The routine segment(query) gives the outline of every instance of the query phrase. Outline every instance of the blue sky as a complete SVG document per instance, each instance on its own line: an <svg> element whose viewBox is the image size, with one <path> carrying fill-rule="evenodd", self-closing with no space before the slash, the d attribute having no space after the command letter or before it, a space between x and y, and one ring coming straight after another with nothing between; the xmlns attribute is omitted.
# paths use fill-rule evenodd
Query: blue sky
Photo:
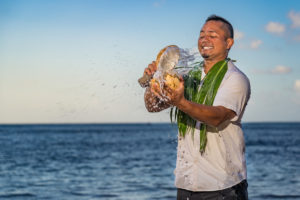
<svg viewBox="0 0 300 200"><path fill-rule="evenodd" d="M154 60L158 51L166 45L175 44L183 48L196 48L200 29L209 14L216 14L224 17L232 23L236 32L234 45L229 56L237 60L236 64L251 80L252 94L244 116L244 122L263 121L300 121L300 115L300 2L296 0L254 1L221 1L172 1L168 0L148 1L104 1L99 0L73 1L56 0L48 1L0 0L0 123L40 123L135 122L168 122L168 110L161 113L147 113L143 103L143 89L136 83L147 64Z"/></svg>

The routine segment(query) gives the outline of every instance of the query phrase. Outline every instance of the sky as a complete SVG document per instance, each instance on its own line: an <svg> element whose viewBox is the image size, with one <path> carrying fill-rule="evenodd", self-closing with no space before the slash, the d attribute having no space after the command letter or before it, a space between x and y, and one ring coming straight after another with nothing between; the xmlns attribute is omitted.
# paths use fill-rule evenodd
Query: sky
<svg viewBox="0 0 300 200"><path fill-rule="evenodd" d="M252 93L243 118L243 122L273 122L300 121L300 1L295 0L251 1L215 0L207 1L147 0L143 1L71 0L0 0L0 124L13 123L102 123L169 122L169 109L159 113L147 113L143 100L144 89L140 87L137 81L149 63L155 59L159 50L168 45L174 44L182 48L196 48L200 30L206 18L212 14L220 15L232 23L235 33L235 43L228 57L238 61L234 63L250 78Z"/></svg>

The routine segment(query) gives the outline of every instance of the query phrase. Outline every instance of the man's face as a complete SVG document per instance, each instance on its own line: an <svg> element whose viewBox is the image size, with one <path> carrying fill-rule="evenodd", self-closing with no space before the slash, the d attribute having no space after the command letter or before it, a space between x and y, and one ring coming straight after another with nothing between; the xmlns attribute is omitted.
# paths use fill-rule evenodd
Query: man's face
<svg viewBox="0 0 300 200"><path fill-rule="evenodd" d="M209 22L205 23L201 30L200 35L198 41L198 48L200 53L205 60L222 60L226 58L227 56L228 51L233 44L233 40L232 38L228 38L228 35L227 30L223 22L217 21L207 21Z"/></svg>

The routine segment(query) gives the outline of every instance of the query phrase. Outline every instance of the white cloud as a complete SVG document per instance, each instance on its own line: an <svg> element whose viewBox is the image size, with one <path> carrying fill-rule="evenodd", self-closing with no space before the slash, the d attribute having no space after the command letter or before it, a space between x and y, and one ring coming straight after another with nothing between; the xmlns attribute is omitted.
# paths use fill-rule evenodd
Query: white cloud
<svg viewBox="0 0 300 200"><path fill-rule="evenodd" d="M285 66L281 65L279 65L277 66L272 69L252 69L252 73L255 74L265 74L269 75L276 74L287 74L291 72L292 71L290 67Z"/></svg>
<svg viewBox="0 0 300 200"><path fill-rule="evenodd" d="M290 27L295 28L296 28L300 27L300 12L296 13L298 12L290 11L288 15L288 16L291 20L292 22L292 26Z"/></svg>
<svg viewBox="0 0 300 200"><path fill-rule="evenodd" d="M276 34L281 34L285 32L285 25L281 24L277 22L270 22L265 26L265 30L268 32Z"/></svg>
<svg viewBox="0 0 300 200"><path fill-rule="evenodd" d="M234 30L234 38L235 40L239 40L243 38L244 37L244 33L237 30Z"/></svg>
<svg viewBox="0 0 300 200"><path fill-rule="evenodd" d="M273 69L270 71L274 74L286 74L290 72L291 72L291 68L286 66L280 65L277 66Z"/></svg>
<svg viewBox="0 0 300 200"><path fill-rule="evenodd" d="M260 40L254 40L250 43L250 47L253 49L257 49L262 43L262 41Z"/></svg>
<svg viewBox="0 0 300 200"><path fill-rule="evenodd" d="M294 85L294 90L298 92L300 92L300 80L295 80Z"/></svg>

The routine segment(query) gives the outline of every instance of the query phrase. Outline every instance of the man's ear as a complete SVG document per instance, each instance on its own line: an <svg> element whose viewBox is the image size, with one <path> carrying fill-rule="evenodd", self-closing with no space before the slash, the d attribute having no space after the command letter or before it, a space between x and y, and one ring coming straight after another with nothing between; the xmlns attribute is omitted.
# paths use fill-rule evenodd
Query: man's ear
<svg viewBox="0 0 300 200"><path fill-rule="evenodd" d="M226 39L227 47L226 47L228 51L232 46L234 43L234 39L232 38L228 38Z"/></svg>

